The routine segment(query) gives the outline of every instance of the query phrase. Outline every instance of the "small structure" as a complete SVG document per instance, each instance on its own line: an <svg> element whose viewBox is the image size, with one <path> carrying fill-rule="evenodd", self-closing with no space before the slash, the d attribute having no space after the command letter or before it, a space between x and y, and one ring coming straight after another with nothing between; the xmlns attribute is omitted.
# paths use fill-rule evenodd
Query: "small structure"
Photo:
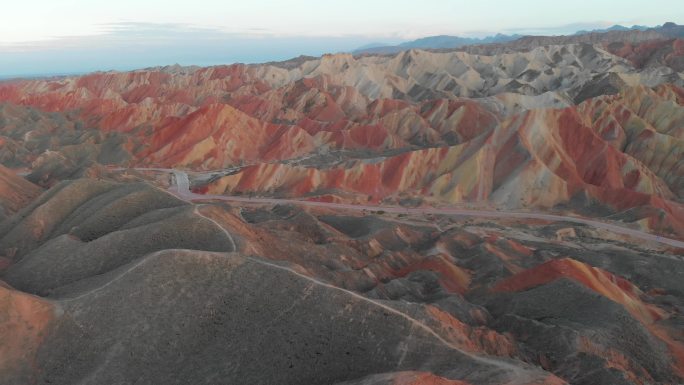
<svg viewBox="0 0 684 385"><path fill-rule="evenodd" d="M570 227L571 228L566 228L560 229L556 231L556 236L558 241L562 241L566 240L570 238L576 238L577 236L576 232L574 228Z"/></svg>

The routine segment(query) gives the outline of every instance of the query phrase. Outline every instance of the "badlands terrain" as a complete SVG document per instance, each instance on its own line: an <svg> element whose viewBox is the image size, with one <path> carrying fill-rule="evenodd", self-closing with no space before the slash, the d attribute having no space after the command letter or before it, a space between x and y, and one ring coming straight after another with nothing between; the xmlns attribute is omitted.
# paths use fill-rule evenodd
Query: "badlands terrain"
<svg viewBox="0 0 684 385"><path fill-rule="evenodd" d="M102 72L80 76L0 81L0 384L451 384L675 384L684 382L684 45L682 27L667 24L658 30L598 33L560 37L525 37L511 42L436 50L411 50L388 54L339 54L256 65L151 68L129 72Z"/></svg>

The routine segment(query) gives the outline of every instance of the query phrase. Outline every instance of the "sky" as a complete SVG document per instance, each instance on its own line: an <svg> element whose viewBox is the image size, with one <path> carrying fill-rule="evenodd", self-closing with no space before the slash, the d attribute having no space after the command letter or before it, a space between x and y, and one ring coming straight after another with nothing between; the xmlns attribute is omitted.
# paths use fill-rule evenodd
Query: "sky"
<svg viewBox="0 0 684 385"><path fill-rule="evenodd" d="M559 2L546 0L329 0L186 0L5 0L0 13L0 77L79 73L100 70L125 70L160 65L211 65L238 62L252 63L287 59L302 54L316 56L324 53L345 52L372 43L393 44L422 37L444 34L482 37L498 33L539 34L565 34L615 25L659 25L670 20L684 25L684 8L679 0L649 0L646 7L643 0L578 0Z"/></svg>

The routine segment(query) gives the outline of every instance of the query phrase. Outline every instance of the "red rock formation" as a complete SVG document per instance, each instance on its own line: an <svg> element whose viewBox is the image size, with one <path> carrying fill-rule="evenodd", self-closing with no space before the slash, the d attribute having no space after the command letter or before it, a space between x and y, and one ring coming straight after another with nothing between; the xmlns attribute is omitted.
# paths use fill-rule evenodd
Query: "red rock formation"
<svg viewBox="0 0 684 385"><path fill-rule="evenodd" d="M29 203L42 192L41 188L29 182L16 174L16 172L0 165L0 215L4 210L6 214L11 214L17 211L21 208Z"/></svg>
<svg viewBox="0 0 684 385"><path fill-rule="evenodd" d="M594 97L579 105L558 109L562 96L515 90L488 99L472 100L455 97L473 93L490 74L480 71L485 65L497 74L497 84L516 82L526 87L551 87L532 72L528 80L513 78L513 67L545 68L554 78L562 64L602 57L606 65L625 65L622 60L594 47L545 47L540 53L562 57L562 63L550 62L530 52L481 57L460 52L439 54L413 51L382 60L360 59L345 55L328 56L292 67L234 65L195 69L165 69L118 73L104 73L64 79L21 81L0 84L0 101L69 113L86 125L123 135L122 146L131 157L125 164L211 170L249 164L241 172L197 188L196 192L276 194L334 201L398 201L412 196L439 203L486 201L507 208L549 208L561 205L574 211L594 202L613 212L631 210L624 219L669 235L684 235L684 210L680 202L684 194L683 166L676 155L683 151L684 91L674 85L663 85L654 89L622 86L618 95ZM61 159L34 154L43 169L60 162L68 170L93 149L85 144L68 146ZM625 84L641 84L641 76L623 74ZM314 158L306 168L282 161ZM331 153L347 161L327 164L321 160ZM17 133L6 142L21 150L21 140ZM592 61L585 64L597 72L607 70ZM672 53L680 52L680 40L672 41ZM450 68L451 61L462 63L462 69ZM448 94L450 87L466 91ZM58 143L48 150L60 152ZM651 43L641 43L645 52Z"/></svg>
<svg viewBox="0 0 684 385"><path fill-rule="evenodd" d="M427 306L426 312L434 321L438 325L437 330L444 334L447 340L455 344L465 351L485 353L491 355L506 357L514 357L517 353L517 349L514 342L511 338L484 327L472 327L460 321L449 314L433 306Z"/></svg>
<svg viewBox="0 0 684 385"><path fill-rule="evenodd" d="M535 268L521 272L497 284L492 290L499 291L521 291L562 278L571 279L602 295L622 305L636 318L650 325L666 316L664 311L655 306L644 303L640 297L644 294L636 286L624 279L599 268L595 268L575 260L567 258L547 262Z"/></svg>
<svg viewBox="0 0 684 385"><path fill-rule="evenodd" d="M431 256L409 265L403 268L396 273L396 277L402 277L413 271L426 270L438 273L440 282L447 291L454 293L464 294L468 289L471 278L469 272L447 260L446 256L440 255L438 256Z"/></svg>
<svg viewBox="0 0 684 385"><path fill-rule="evenodd" d="M670 315L661 308L643 301L644 292L627 280L606 271L569 258L554 260L517 274L500 282L493 287L493 291L522 291L563 278L571 279L623 306L634 318L638 320L656 337L666 344L673 359L673 370L681 376L684 372L684 344L675 336L677 333L659 324L658 321L666 318ZM586 340L580 340L580 346L583 351L601 354L602 356L610 358L609 362L617 368L632 374L631 365L619 352L597 346ZM640 372L639 376L648 375Z"/></svg>
<svg viewBox="0 0 684 385"><path fill-rule="evenodd" d="M613 130L619 138L633 137L634 124L625 120L632 116L642 120L657 122L663 134L660 143L672 152L681 146L677 125L682 106L669 103L677 95L674 87L662 87L656 90L632 89L618 97L597 98L577 108L531 111L504 121L500 128L492 131L482 130L480 136L458 134L465 142L455 146L413 151L371 162L359 161L340 167L323 170L285 165L261 164L245 168L238 173L215 182L203 191L213 193L276 193L292 196L307 194L354 193L357 200L375 202L387 198L397 199L402 194L426 197L451 203L466 201L491 200L508 207L533 206L551 207L581 195L586 199L600 202L615 210L624 210L637 207L651 207L658 210L642 219L643 226L681 234L684 230L683 206L675 200L684 187L679 176L684 172L675 157L655 153L645 140L630 139L631 146L623 153L624 142L616 143L606 131ZM656 119L651 109L631 107L637 114L619 107L645 100L652 100L653 111L660 105L671 108L673 123ZM613 123L606 123L607 115Z"/></svg>
<svg viewBox="0 0 684 385"><path fill-rule="evenodd" d="M612 53L628 60L637 68L663 66L667 66L678 72L684 71L684 39L661 39L638 42L615 42L605 45L608 50Z"/></svg>
<svg viewBox="0 0 684 385"><path fill-rule="evenodd" d="M47 301L31 295L14 290L0 280L0 311L2 315L0 322L0 372L9 378L24 376L23 378L33 378L36 374L37 368L32 366L38 348L50 323L55 317L55 307Z"/></svg>
<svg viewBox="0 0 684 385"><path fill-rule="evenodd" d="M449 380L435 375L431 373L417 372L403 372L396 374L391 385L468 385L468 383L455 380Z"/></svg>

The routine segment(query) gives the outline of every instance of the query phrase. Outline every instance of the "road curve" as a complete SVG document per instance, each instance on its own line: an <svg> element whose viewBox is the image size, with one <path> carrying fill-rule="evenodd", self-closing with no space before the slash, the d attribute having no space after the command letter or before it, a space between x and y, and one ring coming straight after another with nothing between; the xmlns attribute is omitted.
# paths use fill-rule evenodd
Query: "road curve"
<svg viewBox="0 0 684 385"><path fill-rule="evenodd" d="M138 171L154 171L170 173L174 176L175 185L170 187L170 191L175 193L179 198L189 201L199 201L216 200L232 202L275 204L291 204L303 206L363 211L383 211L388 213L449 215L453 215L484 218L500 218L533 219L558 222L562 221L586 225L639 239L668 245L677 248L684 248L684 241L668 238L615 224L586 218L540 213L452 208L445 207L441 208L425 207L409 208L394 206L330 203L291 199L263 198L255 198L221 195L209 195L193 193L190 189L189 179L187 173L181 170L157 168L134 168Z"/></svg>

